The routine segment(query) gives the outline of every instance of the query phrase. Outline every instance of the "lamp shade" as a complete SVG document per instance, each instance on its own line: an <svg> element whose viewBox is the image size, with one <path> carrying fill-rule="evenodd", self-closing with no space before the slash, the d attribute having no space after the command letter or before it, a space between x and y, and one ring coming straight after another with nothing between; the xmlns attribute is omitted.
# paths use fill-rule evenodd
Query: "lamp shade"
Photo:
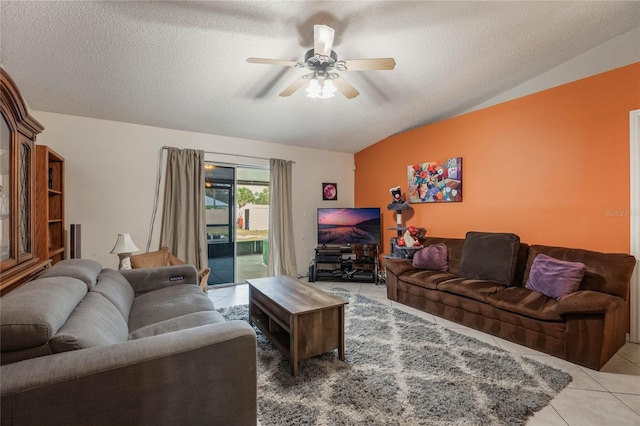
<svg viewBox="0 0 640 426"><path fill-rule="evenodd" d="M337 89L333 84L330 77L319 77L314 75L309 81L309 84L306 90L307 94L307 97L315 99L325 99L333 97Z"/></svg>
<svg viewBox="0 0 640 426"><path fill-rule="evenodd" d="M115 254L128 253L132 253L140 250L133 242L129 233L122 233L118 235L117 241L114 247L110 253Z"/></svg>

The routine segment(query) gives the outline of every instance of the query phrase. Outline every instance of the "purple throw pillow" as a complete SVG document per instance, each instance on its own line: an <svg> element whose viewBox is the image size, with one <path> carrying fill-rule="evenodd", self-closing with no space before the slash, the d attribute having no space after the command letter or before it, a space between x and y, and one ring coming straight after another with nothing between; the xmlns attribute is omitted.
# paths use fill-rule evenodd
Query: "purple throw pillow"
<svg viewBox="0 0 640 426"><path fill-rule="evenodd" d="M448 253L446 245L442 243L432 245L428 246L416 252L413 257L412 262L414 268L419 269L426 269L438 271L448 271Z"/></svg>
<svg viewBox="0 0 640 426"><path fill-rule="evenodd" d="M552 298L558 299L563 296L577 291L584 275L586 267L582 262L573 262L560 260L543 254L538 254L534 260L530 269L529 277L525 287L530 290L538 292Z"/></svg>

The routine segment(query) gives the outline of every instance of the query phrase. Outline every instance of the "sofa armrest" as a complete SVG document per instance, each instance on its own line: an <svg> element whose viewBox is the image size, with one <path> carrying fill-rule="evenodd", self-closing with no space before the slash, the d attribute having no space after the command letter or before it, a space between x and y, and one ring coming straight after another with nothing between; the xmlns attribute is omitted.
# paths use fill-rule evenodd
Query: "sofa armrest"
<svg viewBox="0 0 640 426"><path fill-rule="evenodd" d="M622 298L604 293L587 290L571 293L559 299L556 308L556 312L561 315L572 314L588 314L603 313L617 308L625 303Z"/></svg>
<svg viewBox="0 0 640 426"><path fill-rule="evenodd" d="M136 295L179 284L190 284L199 285L200 281L195 266L187 264L182 265L124 270L119 271L129 282L133 288Z"/></svg>
<svg viewBox="0 0 640 426"><path fill-rule="evenodd" d="M400 276L406 272L415 269L412 264L412 261L407 259L386 259L385 266L387 274L390 272L397 276Z"/></svg>
<svg viewBox="0 0 640 426"><path fill-rule="evenodd" d="M257 417L256 386L256 336L251 326L243 321L223 322L106 346L84 349L36 358L1 366L1 424L83 424L102 425L125 424L218 424L255 425Z"/></svg>

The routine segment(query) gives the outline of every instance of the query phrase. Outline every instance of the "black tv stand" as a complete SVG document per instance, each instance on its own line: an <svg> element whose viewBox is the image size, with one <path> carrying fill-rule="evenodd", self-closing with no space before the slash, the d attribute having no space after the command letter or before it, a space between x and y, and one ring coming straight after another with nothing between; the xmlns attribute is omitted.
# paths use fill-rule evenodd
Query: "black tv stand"
<svg viewBox="0 0 640 426"><path fill-rule="evenodd" d="M379 246L371 244L352 244L348 246L329 246L324 244L315 248L315 259L313 267L313 280L310 276L310 281L318 281L365 282L377 284L379 268L378 254Z"/></svg>

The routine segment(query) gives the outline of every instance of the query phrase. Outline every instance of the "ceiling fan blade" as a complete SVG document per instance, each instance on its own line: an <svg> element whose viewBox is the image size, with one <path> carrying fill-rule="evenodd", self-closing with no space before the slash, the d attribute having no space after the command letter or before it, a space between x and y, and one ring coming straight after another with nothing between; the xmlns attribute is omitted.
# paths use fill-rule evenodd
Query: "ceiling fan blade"
<svg viewBox="0 0 640 426"><path fill-rule="evenodd" d="M286 66L291 66L289 67L295 66L299 63L295 61L281 60L276 59L254 58L253 57L245 59L249 63L268 64Z"/></svg>
<svg viewBox="0 0 640 426"><path fill-rule="evenodd" d="M332 48L334 38L335 30L332 28L325 25L314 25L314 54L326 56L330 56Z"/></svg>
<svg viewBox="0 0 640 426"><path fill-rule="evenodd" d="M279 96L284 97L290 96L303 86L306 82L307 84L309 80L303 76L296 80L289 86L282 91L279 95Z"/></svg>
<svg viewBox="0 0 640 426"><path fill-rule="evenodd" d="M338 91L344 95L348 99L354 98L359 95L359 92L349 83L344 79L339 77L331 80L331 81Z"/></svg>
<svg viewBox="0 0 640 426"><path fill-rule="evenodd" d="M373 58L371 59L361 59L345 60L346 70L349 71L376 70L394 70L396 63L393 58Z"/></svg>

